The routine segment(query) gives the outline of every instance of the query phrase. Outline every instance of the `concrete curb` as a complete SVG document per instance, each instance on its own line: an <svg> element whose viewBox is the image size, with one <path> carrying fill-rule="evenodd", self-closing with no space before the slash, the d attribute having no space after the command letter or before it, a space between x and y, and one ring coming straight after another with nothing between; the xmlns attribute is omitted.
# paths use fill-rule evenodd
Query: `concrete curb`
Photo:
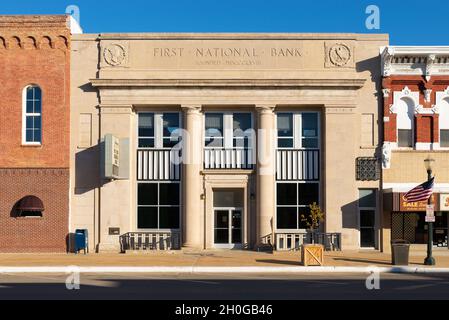
<svg viewBox="0 0 449 320"><path fill-rule="evenodd" d="M428 274L435 273L449 273L449 268L437 268L415 267L408 266L382 267L371 266L367 267L322 266L308 267L303 267L299 266L291 267L252 266L230 267L219 266L215 267L211 266L150 266L146 267L124 266L123 267L117 266L47 266L25 267L14 267L0 266L0 274L41 273L72 273L76 272L81 273L157 273L177 273L200 274L231 274L235 273L274 274L315 273L365 273L367 274L375 272L380 273Z"/></svg>

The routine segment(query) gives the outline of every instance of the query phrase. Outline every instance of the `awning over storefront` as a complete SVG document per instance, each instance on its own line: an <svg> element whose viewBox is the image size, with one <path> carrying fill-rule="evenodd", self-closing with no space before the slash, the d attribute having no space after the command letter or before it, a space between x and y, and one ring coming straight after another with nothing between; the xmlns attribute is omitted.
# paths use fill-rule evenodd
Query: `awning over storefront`
<svg viewBox="0 0 449 320"><path fill-rule="evenodd" d="M383 206L385 211L398 212L425 212L426 210L427 201L423 201L410 203L406 202L403 196L404 196L406 192L389 192L386 190L384 190L383 197ZM435 211L449 211L449 194L445 193L433 193L432 198L432 202L435 206Z"/></svg>
<svg viewBox="0 0 449 320"><path fill-rule="evenodd" d="M17 208L18 211L44 211L44 206L42 200L35 196L29 195L24 197L19 201Z"/></svg>

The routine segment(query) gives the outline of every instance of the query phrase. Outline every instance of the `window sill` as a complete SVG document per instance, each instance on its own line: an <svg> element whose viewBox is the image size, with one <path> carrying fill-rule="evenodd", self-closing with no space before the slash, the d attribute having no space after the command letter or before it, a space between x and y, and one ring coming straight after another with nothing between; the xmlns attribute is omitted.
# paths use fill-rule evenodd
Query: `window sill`
<svg viewBox="0 0 449 320"><path fill-rule="evenodd" d="M19 217L14 217L14 218L19 220L30 219L43 219L43 217L35 216L17 216Z"/></svg>
<svg viewBox="0 0 449 320"><path fill-rule="evenodd" d="M40 143L22 143L21 146L24 147L33 147L35 148L42 147L42 144Z"/></svg>
<svg viewBox="0 0 449 320"><path fill-rule="evenodd" d="M130 231L130 233L140 233L138 232L147 233L171 233L169 232L177 233L181 232L181 230L180 228L172 229L164 229L146 228L137 228L136 231Z"/></svg>

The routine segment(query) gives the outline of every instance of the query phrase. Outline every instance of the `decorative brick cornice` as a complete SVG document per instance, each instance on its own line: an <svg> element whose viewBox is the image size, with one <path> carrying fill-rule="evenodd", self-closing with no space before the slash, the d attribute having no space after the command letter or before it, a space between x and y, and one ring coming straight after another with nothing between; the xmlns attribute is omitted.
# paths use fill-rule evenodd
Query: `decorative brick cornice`
<svg viewBox="0 0 449 320"><path fill-rule="evenodd" d="M65 15L9 15L7 16L0 16L0 30L3 29L34 29L67 28L68 29L69 18Z"/></svg>
<svg viewBox="0 0 449 320"><path fill-rule="evenodd" d="M9 35L4 33L0 30L0 50L5 49L63 49L65 50L69 48L69 35L56 33L56 34L45 33L43 34L30 33L22 34L14 33Z"/></svg>
<svg viewBox="0 0 449 320"><path fill-rule="evenodd" d="M43 49L47 48L52 49L58 48L63 49L69 48L70 37L69 18L64 15L50 16L0 16L0 49Z"/></svg>

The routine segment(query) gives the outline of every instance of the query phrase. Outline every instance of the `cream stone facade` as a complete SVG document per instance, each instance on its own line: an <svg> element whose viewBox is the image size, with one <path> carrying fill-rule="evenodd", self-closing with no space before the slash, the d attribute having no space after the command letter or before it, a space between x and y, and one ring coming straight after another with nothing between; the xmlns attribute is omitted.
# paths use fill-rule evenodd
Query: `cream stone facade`
<svg viewBox="0 0 449 320"><path fill-rule="evenodd" d="M375 165L381 156L378 124L382 113L381 78L379 48L388 44L388 35L332 34L84 34L72 36L71 57L71 197L70 230L84 228L89 230L89 246L98 250L119 250L124 241L134 241L144 246L167 241L168 246L200 249L217 248L258 249L268 242L278 249L295 246L295 236L306 231L299 215L307 211L307 201L316 198L326 215L321 233L341 233L341 249L348 250L366 246L366 238L373 248L381 248L381 177L357 179L358 160L371 159ZM374 221L368 237L361 238L359 199L364 190L372 190L374 197ZM120 139L120 162L117 175L112 179L104 175L107 134ZM184 130L182 151L169 149L177 128ZM247 139L225 129L242 128L244 124L255 133ZM240 149L235 144L241 140L248 144ZM183 160L180 164L171 161L179 155Z"/></svg>

